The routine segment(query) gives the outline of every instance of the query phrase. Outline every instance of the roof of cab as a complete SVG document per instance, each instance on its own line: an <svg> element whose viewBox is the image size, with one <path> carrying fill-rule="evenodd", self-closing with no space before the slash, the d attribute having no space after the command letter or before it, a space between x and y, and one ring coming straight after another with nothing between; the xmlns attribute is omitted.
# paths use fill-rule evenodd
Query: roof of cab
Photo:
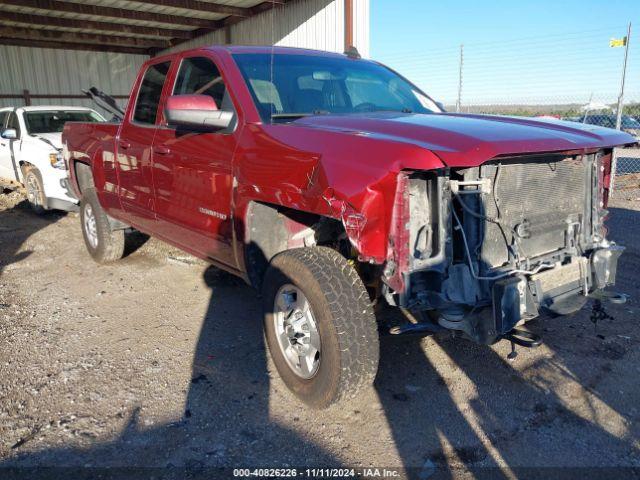
<svg viewBox="0 0 640 480"><path fill-rule="evenodd" d="M251 46L229 45L210 45L158 56L151 58L145 62L145 65L171 60L177 56L188 55L195 52L206 50L217 52L224 52L231 55L238 54L269 54L282 55L286 54L293 55L318 56L341 58L346 58L344 54L319 50L308 49L292 47L270 46Z"/></svg>
<svg viewBox="0 0 640 480"><path fill-rule="evenodd" d="M180 51L157 56L149 58L141 67L140 71L144 70L150 65L165 62L206 50L213 52L224 53L229 55L242 54L263 54L286 55L297 55L340 58L347 58L347 55L334 52L293 47L274 46L228 45L209 45ZM358 59L362 61L370 61L363 59Z"/></svg>
<svg viewBox="0 0 640 480"><path fill-rule="evenodd" d="M27 112L32 111L41 111L64 110L93 111L93 109L89 107L77 106L50 105L40 105L38 106L28 106L6 107L0 108L0 111L3 111L16 109L20 109Z"/></svg>
<svg viewBox="0 0 640 480"><path fill-rule="evenodd" d="M251 46L229 45L217 46L206 47L207 49L214 50L224 50L232 54L289 54L308 55L323 56L344 57L344 54L319 50L292 47L272 46Z"/></svg>

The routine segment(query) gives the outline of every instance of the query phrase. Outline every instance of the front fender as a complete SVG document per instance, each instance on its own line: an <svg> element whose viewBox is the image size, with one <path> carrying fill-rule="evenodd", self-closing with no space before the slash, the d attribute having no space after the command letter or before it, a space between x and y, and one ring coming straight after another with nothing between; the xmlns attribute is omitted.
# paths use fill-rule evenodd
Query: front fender
<svg viewBox="0 0 640 480"><path fill-rule="evenodd" d="M443 168L443 164L435 154L413 144L350 133L301 128L290 125L246 125L234 161L234 175L236 179L235 206L242 211L249 201L263 202L337 219L342 222L351 243L357 251L361 261L384 264L388 256L390 234L399 176L404 170L429 170Z"/></svg>
<svg viewBox="0 0 640 480"><path fill-rule="evenodd" d="M22 140L19 148L14 148L14 152L16 164L19 165L26 163L31 164L40 171L42 175L45 175L47 170L51 167L49 156L52 153L56 153L53 148L51 148L43 144L42 146L33 144L33 143Z"/></svg>

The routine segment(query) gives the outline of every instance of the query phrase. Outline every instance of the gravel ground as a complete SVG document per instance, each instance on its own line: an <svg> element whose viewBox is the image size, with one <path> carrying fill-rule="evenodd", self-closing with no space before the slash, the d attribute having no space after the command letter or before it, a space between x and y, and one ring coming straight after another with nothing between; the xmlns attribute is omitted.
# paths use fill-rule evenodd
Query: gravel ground
<svg viewBox="0 0 640 480"><path fill-rule="evenodd" d="M0 192L0 466L176 467L192 473L214 466L238 467L265 466L372 466L409 468L409 477L426 478L437 469L453 469L459 474L489 466L496 475L511 479L523 467L640 467L640 329L638 318L640 291L640 190L618 191L611 209L611 237L628 247L619 267L617 289L632 296L628 304L607 306L612 319L592 324L588 308L569 318L535 320L530 328L543 336L545 344L537 350L523 350L513 363L505 359L510 347L504 342L488 348L449 338L383 341L380 371L374 386L358 399L320 412L307 410L288 393L266 356L261 331L259 301L254 291L238 280L153 239L137 238L138 249L114 266L96 266L84 249L77 214L50 213L40 218L30 212L20 192Z"/></svg>

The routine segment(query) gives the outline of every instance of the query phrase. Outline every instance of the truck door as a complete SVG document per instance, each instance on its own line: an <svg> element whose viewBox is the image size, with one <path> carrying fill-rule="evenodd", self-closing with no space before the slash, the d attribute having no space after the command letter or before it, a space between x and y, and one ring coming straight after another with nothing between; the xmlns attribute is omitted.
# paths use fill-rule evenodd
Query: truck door
<svg viewBox="0 0 640 480"><path fill-rule="evenodd" d="M156 199L156 209L161 235L173 240L194 253L208 257L233 267L237 267L233 252L232 237L231 196L233 179L232 170L232 158L237 142L237 116L231 127L222 131L197 131L163 125L157 130L153 145L153 174ZM201 94L212 96L219 109L236 112L220 72L213 60L202 56L183 57L177 72L175 84L172 90L172 95Z"/></svg>
<svg viewBox="0 0 640 480"><path fill-rule="evenodd" d="M134 103L127 110L116 146L117 151L116 160L120 202L127 218L133 224L144 231L150 233L156 232L155 202L153 189L151 152L153 139L158 127L160 102L171 62L167 60L148 65L134 92L130 101Z"/></svg>
<svg viewBox="0 0 640 480"><path fill-rule="evenodd" d="M10 144L10 139L0 138L0 178L11 179L13 171L11 166L12 164ZM4 132L7 119L10 112L8 109L4 111L0 111L0 133Z"/></svg>
<svg viewBox="0 0 640 480"><path fill-rule="evenodd" d="M12 139L0 138L0 177L12 180L21 181L19 170L19 166L15 157L15 151L19 146L20 139L22 138L22 131L18 117L15 111L5 111L0 114L8 114L3 120L3 126L6 119L6 125L2 129L16 129L16 138Z"/></svg>

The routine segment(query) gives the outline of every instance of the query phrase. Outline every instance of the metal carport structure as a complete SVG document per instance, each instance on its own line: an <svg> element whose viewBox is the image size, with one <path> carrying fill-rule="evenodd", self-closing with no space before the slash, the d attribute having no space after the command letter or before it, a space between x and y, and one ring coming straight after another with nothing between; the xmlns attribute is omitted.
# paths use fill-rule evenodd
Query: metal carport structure
<svg viewBox="0 0 640 480"><path fill-rule="evenodd" d="M271 44L340 51L353 44L367 57L369 49L369 0L73 0L0 0L0 106L49 103L88 104L80 90L93 84L123 100L141 63L149 57L163 52L209 44Z"/></svg>
<svg viewBox="0 0 640 480"><path fill-rule="evenodd" d="M223 30L230 41L231 26L245 19L279 6L283 6L293 0L228 0L223 3L195 0L106 0L93 4L51 0L1 0L0 5L0 40L1 44L46 48L74 49L151 55L214 31Z"/></svg>

